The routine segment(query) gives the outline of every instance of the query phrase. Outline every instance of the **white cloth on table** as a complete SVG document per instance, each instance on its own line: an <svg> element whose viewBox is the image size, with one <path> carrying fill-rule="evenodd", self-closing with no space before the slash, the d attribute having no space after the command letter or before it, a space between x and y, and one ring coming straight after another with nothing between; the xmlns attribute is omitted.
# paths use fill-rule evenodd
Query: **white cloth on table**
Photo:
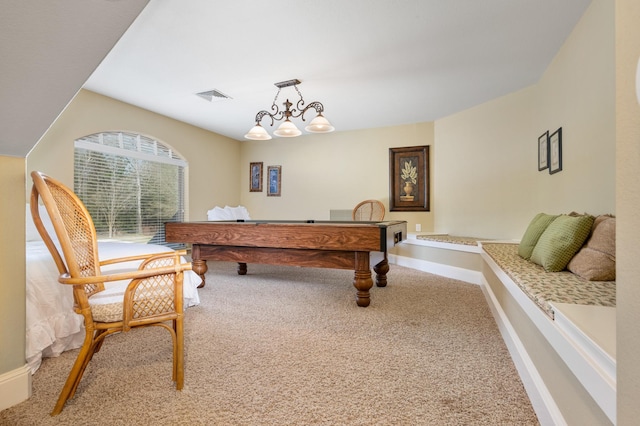
<svg viewBox="0 0 640 426"><path fill-rule="evenodd" d="M208 220L211 221L234 220L250 220L250 216L248 210L243 206L232 207L228 206L222 207L217 206L207 212Z"/></svg>

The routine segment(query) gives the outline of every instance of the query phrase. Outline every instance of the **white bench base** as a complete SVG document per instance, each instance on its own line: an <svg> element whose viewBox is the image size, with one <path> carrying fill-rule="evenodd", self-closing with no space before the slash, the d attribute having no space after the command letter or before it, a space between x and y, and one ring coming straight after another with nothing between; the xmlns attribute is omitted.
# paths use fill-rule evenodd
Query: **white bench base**
<svg viewBox="0 0 640 426"><path fill-rule="evenodd" d="M562 424L594 424L616 424L616 393L615 356L602 347L615 347L615 328L611 330L611 322L615 323L615 308L605 308L597 306L584 306L561 304L555 304L562 319L554 321L535 304L487 254L483 252L483 290L541 423L553 425ZM589 324L584 320L585 314L601 325L590 332L582 331ZM602 340L603 333L608 336L609 342Z"/></svg>

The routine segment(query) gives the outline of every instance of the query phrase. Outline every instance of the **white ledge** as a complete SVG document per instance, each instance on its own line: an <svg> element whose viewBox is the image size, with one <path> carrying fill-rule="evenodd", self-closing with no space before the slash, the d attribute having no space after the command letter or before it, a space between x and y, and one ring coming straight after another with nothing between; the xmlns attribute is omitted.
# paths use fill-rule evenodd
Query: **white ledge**
<svg viewBox="0 0 640 426"><path fill-rule="evenodd" d="M437 248L450 250L467 252L476 253L481 253L481 247L478 245L472 245L457 243L442 242L438 241L419 239L416 237L419 235L446 235L444 234L415 234L409 233L406 240L403 243L412 245L416 245Z"/></svg>

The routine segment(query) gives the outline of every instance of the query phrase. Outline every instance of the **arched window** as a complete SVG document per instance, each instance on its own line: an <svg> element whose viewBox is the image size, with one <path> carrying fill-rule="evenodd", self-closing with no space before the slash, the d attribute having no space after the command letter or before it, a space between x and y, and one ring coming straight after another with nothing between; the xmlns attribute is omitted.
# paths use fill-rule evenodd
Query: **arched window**
<svg viewBox="0 0 640 426"><path fill-rule="evenodd" d="M184 220L187 212L185 200L185 176L188 163L168 146L156 140L137 134L125 132L104 132L86 136L76 140L74 147L74 191L86 206L94 221L99 239L109 239L170 245L174 248L178 246L165 243L164 222Z"/></svg>

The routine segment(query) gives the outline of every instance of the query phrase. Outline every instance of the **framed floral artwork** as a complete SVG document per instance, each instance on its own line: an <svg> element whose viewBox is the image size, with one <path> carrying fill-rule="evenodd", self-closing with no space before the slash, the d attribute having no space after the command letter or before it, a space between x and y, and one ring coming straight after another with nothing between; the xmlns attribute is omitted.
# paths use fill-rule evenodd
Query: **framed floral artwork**
<svg viewBox="0 0 640 426"><path fill-rule="evenodd" d="M281 166L268 166L267 174L268 178L267 196L281 196Z"/></svg>
<svg viewBox="0 0 640 426"><path fill-rule="evenodd" d="M429 178L429 146L416 146L412 147L389 148L389 160L390 178L389 182L390 190L390 201L389 205L390 211L430 211L429 192L430 183Z"/></svg>
<svg viewBox="0 0 640 426"><path fill-rule="evenodd" d="M250 192L263 192L263 162L250 162Z"/></svg>

